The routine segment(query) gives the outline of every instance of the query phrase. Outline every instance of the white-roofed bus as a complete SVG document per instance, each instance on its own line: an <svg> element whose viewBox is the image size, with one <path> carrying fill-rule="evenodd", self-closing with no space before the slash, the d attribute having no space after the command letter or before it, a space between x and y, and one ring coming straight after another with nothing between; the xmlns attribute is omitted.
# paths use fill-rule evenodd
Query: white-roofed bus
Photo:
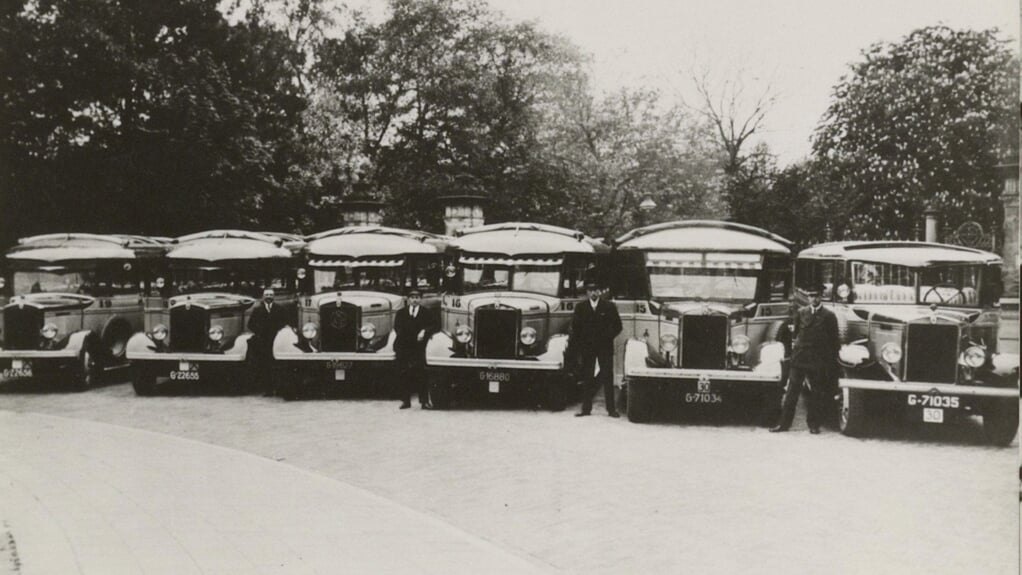
<svg viewBox="0 0 1022 575"><path fill-rule="evenodd" d="M397 386L394 322L397 312L405 307L405 298L410 290L418 290L422 296L422 307L426 313L439 314L439 298L443 269L444 237L428 233L373 225L347 227L323 232L307 237L300 270L299 320L295 328L285 328L277 334L274 344L274 354L280 374L280 393L286 399L309 394L334 395L358 388L391 395Z"/></svg>
<svg viewBox="0 0 1022 575"><path fill-rule="evenodd" d="M427 344L426 357L430 400L435 408L447 408L455 397L465 394L496 396L516 395L545 405L552 410L563 410L575 383L565 368L565 354L574 306L586 299L584 283L600 259L610 252L606 245L577 231L543 224L509 222L460 230L448 245L448 264L445 270L446 283L441 308L441 331L433 335Z"/></svg>
<svg viewBox="0 0 1022 575"><path fill-rule="evenodd" d="M791 241L756 227L721 221L690 220L670 222L639 228L616 239L614 249L615 299L625 326L618 349L623 349L623 374L629 421L650 422L657 409L680 409L684 412L714 410L753 410L751 419L760 418L762 424L771 424L779 410L783 376L785 348L780 340L789 312L791 269Z"/></svg>
<svg viewBox="0 0 1022 575"><path fill-rule="evenodd" d="M875 418L903 419L927 425L946 425L970 415L981 415L987 441L1004 446L1013 440L1018 426L1019 388L1019 355L998 350L999 308L1002 258L993 253L959 246L925 242L847 241L817 245L798 253L795 272L796 301L806 303L803 288L823 284L823 303L835 312L843 345L838 356L841 364L839 425L843 433L854 436L871 432Z"/></svg>
<svg viewBox="0 0 1022 575"><path fill-rule="evenodd" d="M143 324L143 295L154 279L155 267L171 242L168 238L70 233L41 235L22 239L6 253L0 288L8 297L0 319L2 331L0 354L0 374L4 380L37 376L65 374L70 377L73 387L82 390L92 387L106 370L127 365L125 351L128 340Z"/></svg>
<svg viewBox="0 0 1022 575"><path fill-rule="evenodd" d="M266 288L275 290L275 305L281 306L292 324L295 319L296 252L305 244L300 237L287 234L254 232L235 230L213 230L179 237L163 259L163 275L157 279L146 301L144 330L134 334L128 344L127 355L132 364L134 389L138 395L151 395L167 382L173 382L170 388L181 389L182 384L190 389L208 390L229 385L234 389L242 388L257 378L250 360L248 346L252 333L247 330L248 319L254 304Z"/></svg>

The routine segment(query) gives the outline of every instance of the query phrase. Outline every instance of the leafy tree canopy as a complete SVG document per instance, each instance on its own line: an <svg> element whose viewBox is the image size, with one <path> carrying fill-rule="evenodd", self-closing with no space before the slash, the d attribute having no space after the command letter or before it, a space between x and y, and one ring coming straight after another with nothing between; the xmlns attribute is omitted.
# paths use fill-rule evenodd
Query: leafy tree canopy
<svg viewBox="0 0 1022 575"><path fill-rule="evenodd" d="M986 229L1000 230L1001 212L997 165L1018 156L1018 132L1017 115L1019 66L1009 46L998 38L996 30L970 31L934 26L914 31L897 43L878 43L863 52L863 59L851 66L851 72L834 87L832 101L815 134L812 148L833 198L850 206L847 219L835 218L832 222L840 236L865 238L912 238L928 204L939 208L946 226L953 227L967 220L978 220Z"/></svg>

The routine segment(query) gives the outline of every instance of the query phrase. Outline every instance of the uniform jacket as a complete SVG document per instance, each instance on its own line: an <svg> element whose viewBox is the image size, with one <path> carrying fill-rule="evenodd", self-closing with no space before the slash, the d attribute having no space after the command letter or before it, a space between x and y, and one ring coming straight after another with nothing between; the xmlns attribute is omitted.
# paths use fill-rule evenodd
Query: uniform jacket
<svg viewBox="0 0 1022 575"><path fill-rule="evenodd" d="M273 304L269 313L264 303L260 301L252 311L248 324L248 329L255 335L252 339L252 346L260 351L270 351L276 333L285 326L292 324L288 313L277 303Z"/></svg>
<svg viewBox="0 0 1022 575"><path fill-rule="evenodd" d="M833 369L836 365L840 343L836 316L832 311L821 305L818 311L814 314L810 306L806 306L800 309L795 316L793 337L795 338L792 351L791 366L806 369Z"/></svg>
<svg viewBox="0 0 1022 575"><path fill-rule="evenodd" d="M588 299L575 305L572 318L570 344L574 353L595 352L612 350L614 338L622 331L622 324L615 305L601 298L595 310Z"/></svg>
<svg viewBox="0 0 1022 575"><path fill-rule="evenodd" d="M410 316L410 307L406 306L397 312L395 319L395 326L396 336L394 346L394 350L399 360L407 362L409 361L424 362L426 341L438 328L438 323L433 310L427 310L420 303L416 317ZM417 340L418 333L425 329L425 335L422 341Z"/></svg>

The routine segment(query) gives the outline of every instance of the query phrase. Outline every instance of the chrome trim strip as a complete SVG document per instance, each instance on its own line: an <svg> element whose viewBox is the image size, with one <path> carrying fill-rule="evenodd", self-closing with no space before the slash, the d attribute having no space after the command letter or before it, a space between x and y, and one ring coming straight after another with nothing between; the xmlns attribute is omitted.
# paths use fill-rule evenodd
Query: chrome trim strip
<svg viewBox="0 0 1022 575"><path fill-rule="evenodd" d="M719 370L705 370L681 368L659 368L641 367L626 370L625 377L634 377L672 379L676 380L685 379L697 379L701 376L707 376L713 381L725 381L759 383L778 383L782 380L780 375L766 375L745 371Z"/></svg>
<svg viewBox="0 0 1022 575"><path fill-rule="evenodd" d="M148 360L171 361L215 362L235 362L240 363L245 361L247 357L240 355L210 354L198 353L185 353L165 352L161 353L153 352L136 352L127 354L129 361L143 361Z"/></svg>
<svg viewBox="0 0 1022 575"><path fill-rule="evenodd" d="M453 367L486 368L495 369L502 368L528 370L558 370L562 368L562 362L558 361L494 359L466 358L434 358L427 357L427 367Z"/></svg>
<svg viewBox="0 0 1022 575"><path fill-rule="evenodd" d="M895 392L909 392L926 394L934 392L944 395L1019 398L1019 390L1015 388L1002 388L938 383L900 382L842 378L838 381L841 388L848 388Z"/></svg>
<svg viewBox="0 0 1022 575"><path fill-rule="evenodd" d="M79 350L75 349L62 349L60 350L0 350L0 358L4 358L17 359L21 358L38 359L50 359L77 358Z"/></svg>
<svg viewBox="0 0 1022 575"><path fill-rule="evenodd" d="M369 362L396 361L396 353L392 352L371 353L339 352L289 352L275 354L275 358L279 361L338 361Z"/></svg>

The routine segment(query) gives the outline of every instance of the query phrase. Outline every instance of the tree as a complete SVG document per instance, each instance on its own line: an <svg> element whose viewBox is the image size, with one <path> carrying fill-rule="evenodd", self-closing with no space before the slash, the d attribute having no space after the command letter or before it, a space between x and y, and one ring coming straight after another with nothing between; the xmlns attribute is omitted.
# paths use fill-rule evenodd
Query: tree
<svg viewBox="0 0 1022 575"><path fill-rule="evenodd" d="M999 229L1002 216L998 198L1001 185L995 166L1017 155L1018 60L994 30L972 31L933 26L914 31L897 43L876 43L863 52L863 59L851 65L851 72L834 87L830 105L814 136L813 151L833 196L851 204L853 217L832 222L838 232L850 237L911 239L927 207L932 204L941 211L946 226L953 227L971 219L979 222L987 229Z"/></svg>
<svg viewBox="0 0 1022 575"><path fill-rule="evenodd" d="M390 223L428 229L440 229L439 195L481 193L490 197L490 217L500 219L539 217L545 201L544 168L534 162L539 102L548 80L577 58L565 44L536 30L531 24L508 25L482 2L471 0L390 0L388 18L375 25L357 17L342 37L324 43L317 68L317 87L311 111L313 128L323 135L319 172L324 180L345 180L350 172L368 183L388 200Z"/></svg>
<svg viewBox="0 0 1022 575"><path fill-rule="evenodd" d="M0 16L0 66L3 70L5 96L0 103L0 162L5 242L19 235L57 230L150 233L174 235L202 228L229 226L288 228L298 219L301 206L289 197L286 181L292 166L302 161L297 135L305 102L290 66L297 61L294 46L284 34L252 16L229 25L213 3L197 0L174 0L143 4L128 0L28 0L6 5Z"/></svg>
<svg viewBox="0 0 1022 575"><path fill-rule="evenodd" d="M600 99L591 96L585 75L563 79L563 91L557 103L546 115L542 150L550 165L558 167L563 173L569 200L553 213L596 235L612 238L636 226L679 217L720 217L725 209L719 200L719 181L715 151L706 144L700 124L687 115L681 106L665 105L659 93L651 90L623 90ZM659 206L655 214L644 215L638 206L647 196Z"/></svg>

